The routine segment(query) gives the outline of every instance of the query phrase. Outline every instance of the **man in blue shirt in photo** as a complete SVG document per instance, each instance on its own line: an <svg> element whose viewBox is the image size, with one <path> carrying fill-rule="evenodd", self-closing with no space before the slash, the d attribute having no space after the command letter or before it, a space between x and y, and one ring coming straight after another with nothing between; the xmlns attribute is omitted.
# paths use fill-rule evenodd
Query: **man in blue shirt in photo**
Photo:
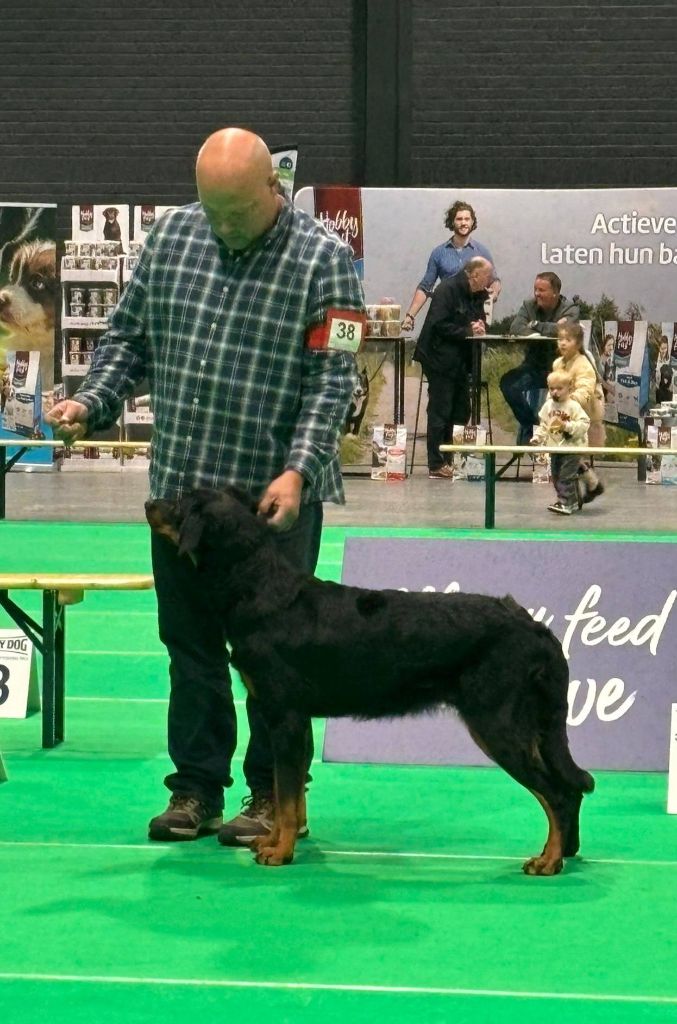
<svg viewBox="0 0 677 1024"><path fill-rule="evenodd" d="M445 225L452 233L449 240L434 248L430 255L426 271L417 288L402 322L402 330L407 331L413 330L416 316L432 295L437 282L456 275L472 258L483 257L495 266L493 258L487 247L471 237L477 226L477 220L475 212L471 204L458 200L445 213ZM492 302L497 299L501 289L500 281L494 271L494 279L488 290Z"/></svg>

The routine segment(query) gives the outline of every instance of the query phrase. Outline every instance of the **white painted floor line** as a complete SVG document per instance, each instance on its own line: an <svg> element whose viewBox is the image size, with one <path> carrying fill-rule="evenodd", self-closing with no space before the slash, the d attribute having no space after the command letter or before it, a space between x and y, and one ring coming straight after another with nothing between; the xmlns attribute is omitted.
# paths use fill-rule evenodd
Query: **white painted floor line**
<svg viewBox="0 0 677 1024"><path fill-rule="evenodd" d="M232 979L204 979L89 975L11 972L0 972L0 980L129 985L134 985L263 990L341 992L387 995L433 995L437 996L572 1001L605 1003L677 1005L677 996L658 996L647 994L636 995L568 992L463 988L434 986L397 986L308 982L259 981Z"/></svg>
<svg viewBox="0 0 677 1024"><path fill-rule="evenodd" d="M102 696L67 696L67 702L97 702L157 704L167 704L168 697L158 698L126 697ZM246 701L237 699L233 702L235 706L245 706Z"/></svg>
<svg viewBox="0 0 677 1024"><path fill-rule="evenodd" d="M319 847L316 851L324 856L359 858L382 858L435 860L457 862L473 862L488 861L522 863L527 857L527 853L517 856L482 854L433 853L412 851L365 851L345 850ZM165 850L169 851L177 849L177 845L148 842L136 844L94 843L52 841L0 840L0 847L26 847L67 848L101 850L139 850L154 851ZM677 868L677 861L601 858L581 858L580 863L587 865L609 865L624 866ZM245 847L241 849L235 848L238 852L251 852ZM182 849L186 844L178 844Z"/></svg>

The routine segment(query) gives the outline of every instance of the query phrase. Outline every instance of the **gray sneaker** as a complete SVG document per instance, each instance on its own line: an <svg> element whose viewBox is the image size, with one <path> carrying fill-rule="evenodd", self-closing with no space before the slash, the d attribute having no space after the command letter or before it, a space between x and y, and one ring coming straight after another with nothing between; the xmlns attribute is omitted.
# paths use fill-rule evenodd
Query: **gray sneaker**
<svg viewBox="0 0 677 1024"><path fill-rule="evenodd" d="M274 804L271 795L266 793L254 793L243 799L240 812L236 817L226 822L218 831L218 842L226 846L249 846L254 839L267 834L272 830L274 814ZM306 838L309 834L309 829L306 825L299 829L298 838Z"/></svg>
<svg viewBox="0 0 677 1024"><path fill-rule="evenodd" d="M218 831L223 823L222 813L214 808L210 808L198 796L183 794L173 794L170 799L167 809L161 814L151 819L148 833L149 839L159 841L184 841L193 840L204 834L212 834Z"/></svg>

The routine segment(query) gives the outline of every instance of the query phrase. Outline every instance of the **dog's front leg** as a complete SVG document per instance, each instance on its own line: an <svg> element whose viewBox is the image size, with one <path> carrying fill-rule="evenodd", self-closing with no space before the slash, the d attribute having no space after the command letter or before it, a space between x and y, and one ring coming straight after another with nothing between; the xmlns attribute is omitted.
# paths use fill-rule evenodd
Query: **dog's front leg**
<svg viewBox="0 0 677 1024"><path fill-rule="evenodd" d="M254 849L257 863L269 866L278 866L288 864L293 860L295 844L299 828L299 809L305 806L304 790L306 769L305 758L305 744L308 720L294 712L287 712L278 720L269 724L274 760L274 784L275 816L273 829L269 836L257 840Z"/></svg>

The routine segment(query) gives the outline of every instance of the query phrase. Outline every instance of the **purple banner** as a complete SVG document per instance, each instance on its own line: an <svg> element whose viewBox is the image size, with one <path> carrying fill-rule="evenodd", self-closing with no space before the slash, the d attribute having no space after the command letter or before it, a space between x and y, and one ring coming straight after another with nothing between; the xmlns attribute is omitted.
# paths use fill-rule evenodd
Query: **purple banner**
<svg viewBox="0 0 677 1024"><path fill-rule="evenodd" d="M509 593L536 618L546 623L560 640L570 665L569 734L573 755L585 768L667 771L671 706L677 699L677 546L669 543L490 540L429 540L350 538L346 541L342 582L375 589L480 593L499 596ZM444 712L392 721L357 722L348 718L327 721L324 760L372 763L458 764L479 765L488 763L453 712Z"/></svg>

